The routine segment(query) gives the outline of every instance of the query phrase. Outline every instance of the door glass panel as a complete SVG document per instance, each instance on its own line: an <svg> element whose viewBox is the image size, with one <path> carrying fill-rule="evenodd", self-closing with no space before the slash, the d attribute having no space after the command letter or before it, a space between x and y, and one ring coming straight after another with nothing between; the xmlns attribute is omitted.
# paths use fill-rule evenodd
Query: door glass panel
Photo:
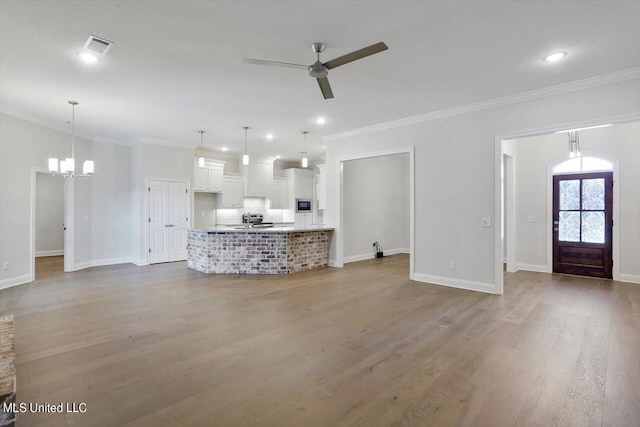
<svg viewBox="0 0 640 427"><path fill-rule="evenodd" d="M563 180L559 182L560 194L560 210L580 210L580 180Z"/></svg>
<svg viewBox="0 0 640 427"><path fill-rule="evenodd" d="M605 216L603 211L594 212L582 211L582 241L590 243L605 243Z"/></svg>
<svg viewBox="0 0 640 427"><path fill-rule="evenodd" d="M580 212L559 212L559 233L558 237L560 241L579 242L580 240Z"/></svg>
<svg viewBox="0 0 640 427"><path fill-rule="evenodd" d="M582 210L604 210L605 207L604 194L605 185L602 177L597 179L583 179L582 196Z"/></svg>

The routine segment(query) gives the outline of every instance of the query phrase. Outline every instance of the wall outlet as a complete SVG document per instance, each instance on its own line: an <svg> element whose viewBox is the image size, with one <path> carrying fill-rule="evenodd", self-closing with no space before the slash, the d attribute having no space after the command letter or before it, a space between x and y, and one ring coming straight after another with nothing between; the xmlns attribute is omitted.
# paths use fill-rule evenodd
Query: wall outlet
<svg viewBox="0 0 640 427"><path fill-rule="evenodd" d="M6 271L7 270L9 269L10 263L8 262L4 262L2 265L2 269Z"/></svg>
<svg viewBox="0 0 640 427"><path fill-rule="evenodd" d="M481 226L484 227L489 227L491 226L491 222L490 218L481 218Z"/></svg>
<svg viewBox="0 0 640 427"><path fill-rule="evenodd" d="M451 270L455 270L456 268L456 262L454 261L450 261L449 265L449 269Z"/></svg>
<svg viewBox="0 0 640 427"><path fill-rule="evenodd" d="M536 217L534 216L528 216L528 223L535 223L536 221Z"/></svg>
<svg viewBox="0 0 640 427"><path fill-rule="evenodd" d="M83 216L83 222L89 222L89 216Z"/></svg>
<svg viewBox="0 0 640 427"><path fill-rule="evenodd" d="M201 216L205 216L205 211L201 211Z"/></svg>

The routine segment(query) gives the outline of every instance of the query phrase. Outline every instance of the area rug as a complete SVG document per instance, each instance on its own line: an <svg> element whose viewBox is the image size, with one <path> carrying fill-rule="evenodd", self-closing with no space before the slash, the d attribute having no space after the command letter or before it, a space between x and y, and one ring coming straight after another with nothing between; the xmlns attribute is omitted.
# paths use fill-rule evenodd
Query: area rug
<svg viewBox="0 0 640 427"><path fill-rule="evenodd" d="M13 322L13 315L0 317L0 427L15 427L15 412L11 411L5 411L4 409L15 403L15 386L16 382L15 373L14 327Z"/></svg>

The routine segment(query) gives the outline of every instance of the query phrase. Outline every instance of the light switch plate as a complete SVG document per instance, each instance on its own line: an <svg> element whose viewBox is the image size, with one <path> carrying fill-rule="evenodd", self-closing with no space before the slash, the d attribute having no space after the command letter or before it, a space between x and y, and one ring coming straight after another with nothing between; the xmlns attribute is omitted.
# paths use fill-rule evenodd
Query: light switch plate
<svg viewBox="0 0 640 427"><path fill-rule="evenodd" d="M528 223L535 223L536 221L536 217L534 216L528 216Z"/></svg>
<svg viewBox="0 0 640 427"><path fill-rule="evenodd" d="M482 218L481 221L481 226L484 227L489 227L491 226L491 222L490 218Z"/></svg>
<svg viewBox="0 0 640 427"><path fill-rule="evenodd" d="M83 222L89 222L89 216L83 216Z"/></svg>

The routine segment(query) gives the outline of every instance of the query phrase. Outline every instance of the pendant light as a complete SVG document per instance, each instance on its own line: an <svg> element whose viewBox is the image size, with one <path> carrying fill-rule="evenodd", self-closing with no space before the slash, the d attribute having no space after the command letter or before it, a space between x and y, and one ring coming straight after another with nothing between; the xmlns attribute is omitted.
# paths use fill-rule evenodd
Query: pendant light
<svg viewBox="0 0 640 427"><path fill-rule="evenodd" d="M56 158L48 158L48 166L49 172L55 175L61 175L67 178L74 178L79 176L86 177L91 176L94 172L94 162L91 160L84 161L83 165L82 174L75 174L75 108L78 102L71 100L67 102L72 106L71 128L72 132L71 147L71 157L60 161Z"/></svg>
<svg viewBox="0 0 640 427"><path fill-rule="evenodd" d="M306 142L308 131L304 131L302 132L304 139L304 144L303 149L306 150L300 153L303 154L301 164L303 168L307 168L308 166L308 159L306 156L307 153L306 148L307 144Z"/></svg>
<svg viewBox="0 0 640 427"><path fill-rule="evenodd" d="M571 131L568 133L569 139L569 154L570 158L580 157L581 156L578 131L576 129L575 131Z"/></svg>
<svg viewBox="0 0 640 427"><path fill-rule="evenodd" d="M247 132L249 129L249 127L245 126L243 126L243 127L245 134L245 148L242 160L243 165L248 165L249 163L248 145L247 140Z"/></svg>
<svg viewBox="0 0 640 427"><path fill-rule="evenodd" d="M206 132L203 130L199 130L201 142L200 149L200 156L198 160L198 163L199 167L204 167L205 165L205 160L202 154L203 148L203 134Z"/></svg>

